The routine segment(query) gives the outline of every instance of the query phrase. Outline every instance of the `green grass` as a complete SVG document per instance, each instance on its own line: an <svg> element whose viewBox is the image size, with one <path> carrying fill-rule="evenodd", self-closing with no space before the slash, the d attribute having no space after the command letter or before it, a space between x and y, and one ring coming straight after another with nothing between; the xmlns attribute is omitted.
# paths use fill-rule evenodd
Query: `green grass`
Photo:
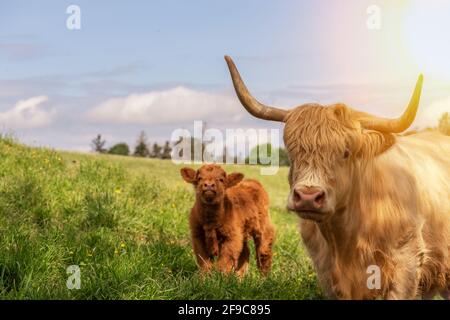
<svg viewBox="0 0 450 320"><path fill-rule="evenodd" d="M241 171L248 177L257 178L263 183L271 198L270 212L277 231L277 240L274 247L273 272L266 278L260 277L255 265L253 247L250 271L243 281L239 282L234 276L225 276L215 273L203 279L198 272L189 240L188 217L194 198L192 187L183 182L179 174L180 167L168 161L115 156L76 154L26 147L6 138L0 138L0 298L5 299L314 299L322 297L314 271L302 245L297 228L297 218L283 209L288 192L287 169L282 167L276 176L260 176L258 166L227 166L226 171ZM81 289L68 290L66 286L68 276L65 271L69 265L79 265L81 269Z"/></svg>

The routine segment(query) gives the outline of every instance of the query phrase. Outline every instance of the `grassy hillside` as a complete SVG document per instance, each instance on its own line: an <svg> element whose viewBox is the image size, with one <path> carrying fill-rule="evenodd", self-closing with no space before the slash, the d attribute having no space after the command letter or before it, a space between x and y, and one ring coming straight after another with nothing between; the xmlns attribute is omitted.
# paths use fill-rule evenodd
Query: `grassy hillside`
<svg viewBox="0 0 450 320"><path fill-rule="evenodd" d="M191 187L183 182L179 174L180 167L168 161L112 156L98 156L56 152L44 149L29 148L6 139L0 139L0 299L45 299L308 299L321 297L313 270L300 241L297 229L297 218L283 209L288 191L286 168L282 168L276 176L260 176L257 166L228 166L227 171L241 171L248 177L260 179L271 196L271 214L277 230L273 271L269 278L262 278L256 270L253 248L250 272L242 282L216 273L205 279L199 277L189 241L188 216L194 197ZM66 268L70 265L79 265L81 269L81 290L69 290L66 286L67 277Z"/></svg>

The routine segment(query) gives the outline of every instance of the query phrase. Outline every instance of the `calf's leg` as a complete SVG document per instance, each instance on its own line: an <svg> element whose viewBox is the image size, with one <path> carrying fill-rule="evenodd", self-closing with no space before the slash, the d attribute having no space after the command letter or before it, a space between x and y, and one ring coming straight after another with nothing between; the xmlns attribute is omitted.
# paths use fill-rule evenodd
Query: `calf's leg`
<svg viewBox="0 0 450 320"><path fill-rule="evenodd" d="M247 271L248 269L249 260L250 252L249 247L247 241L244 241L242 250L240 256L239 256L237 265L236 272L239 277L243 277Z"/></svg>
<svg viewBox="0 0 450 320"><path fill-rule="evenodd" d="M217 263L217 267L220 272L225 273L229 273L237 269L237 265L239 257L243 249L243 239L242 235L236 235L223 241L220 246L219 253L219 257Z"/></svg>
<svg viewBox="0 0 450 320"><path fill-rule="evenodd" d="M212 268L213 264L213 260L208 251L203 230L200 229L193 232L192 237L193 250L196 258L197 263L202 273L208 273Z"/></svg>
<svg viewBox="0 0 450 320"><path fill-rule="evenodd" d="M213 256L218 256L219 252L219 248L218 243L216 230L214 229L205 229L205 240L208 253Z"/></svg>
<svg viewBox="0 0 450 320"><path fill-rule="evenodd" d="M270 272L272 264L272 247L275 237L275 233L274 229L271 225L267 225L263 232L255 232L254 237L255 247L256 251L257 265L262 274L266 275Z"/></svg>

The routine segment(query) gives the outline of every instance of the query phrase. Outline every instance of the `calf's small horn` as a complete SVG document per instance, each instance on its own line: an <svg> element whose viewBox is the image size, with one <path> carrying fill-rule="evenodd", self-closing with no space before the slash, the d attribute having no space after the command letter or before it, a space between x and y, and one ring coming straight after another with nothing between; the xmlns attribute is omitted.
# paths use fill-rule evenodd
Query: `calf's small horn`
<svg viewBox="0 0 450 320"><path fill-rule="evenodd" d="M261 119L282 122L284 122L288 112L289 111L273 107L267 106L259 102L250 94L241 77L233 61L229 56L224 56L227 63L231 76L236 93L241 103L248 112L254 116Z"/></svg>
<svg viewBox="0 0 450 320"><path fill-rule="evenodd" d="M361 117L358 119L364 128L383 132L392 133L398 133L402 132L407 129L411 125L415 118L418 108L422 89L423 79L423 75L419 75L414 91L407 108L402 115L398 118L394 119L390 119L382 118L374 116L368 114L360 113Z"/></svg>

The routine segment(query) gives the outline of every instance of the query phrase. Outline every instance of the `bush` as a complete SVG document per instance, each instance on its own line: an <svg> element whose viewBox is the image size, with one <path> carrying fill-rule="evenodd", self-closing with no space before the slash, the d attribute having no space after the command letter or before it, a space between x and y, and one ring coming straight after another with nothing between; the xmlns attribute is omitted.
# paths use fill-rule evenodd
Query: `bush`
<svg viewBox="0 0 450 320"><path fill-rule="evenodd" d="M128 144L124 143L120 143L116 144L108 150L109 155L110 154L128 156L130 152L130 150Z"/></svg>
<svg viewBox="0 0 450 320"><path fill-rule="evenodd" d="M287 152L284 148L273 148L271 144L262 144L256 146L250 151L250 155L245 159L245 163L247 164L268 165L272 165L289 166L290 164L289 158ZM271 159L273 155L274 159Z"/></svg>

